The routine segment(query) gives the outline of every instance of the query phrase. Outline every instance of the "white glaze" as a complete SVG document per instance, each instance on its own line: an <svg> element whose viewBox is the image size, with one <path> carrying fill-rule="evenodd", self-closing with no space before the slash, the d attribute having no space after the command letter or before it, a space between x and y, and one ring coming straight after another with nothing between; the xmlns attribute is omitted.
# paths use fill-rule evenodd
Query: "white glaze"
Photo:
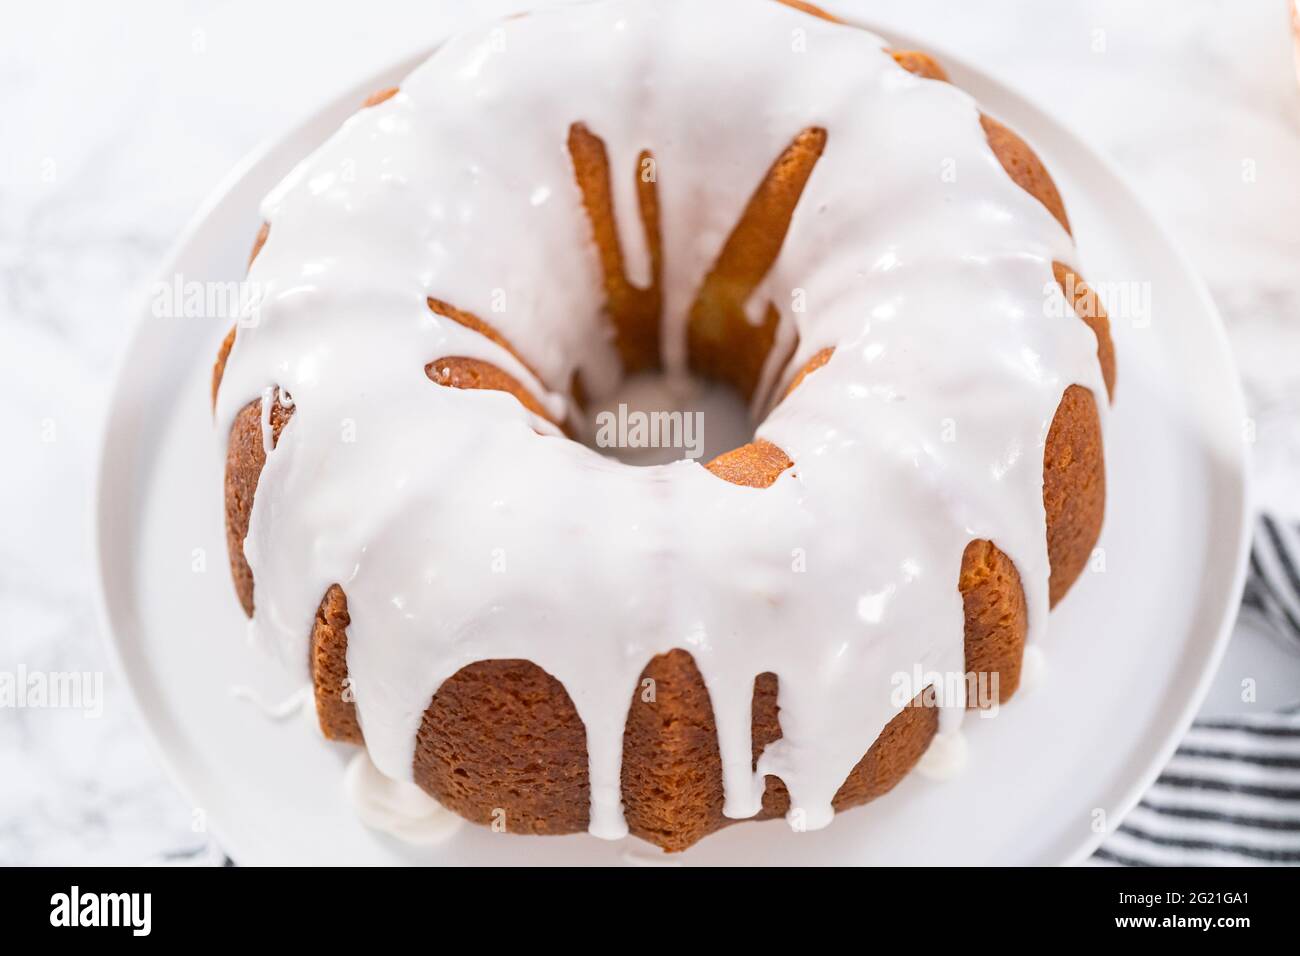
<svg viewBox="0 0 1300 956"><path fill-rule="evenodd" d="M969 746L966 736L960 728L938 732L933 738L930 745L915 766L915 771L922 776L933 781L946 781L960 774L969 760Z"/></svg>
<svg viewBox="0 0 1300 956"><path fill-rule="evenodd" d="M415 845L430 846L445 842L460 828L464 821L410 781L390 779L377 770L363 748L351 758L345 773L344 784L345 792L358 817L364 824Z"/></svg>
<svg viewBox="0 0 1300 956"><path fill-rule="evenodd" d="M231 697L248 702L267 719L274 722L281 722L302 713L305 706L313 700L313 687L309 682L279 701L269 701L254 689L246 685L235 685L230 688Z"/></svg>
<svg viewBox="0 0 1300 956"><path fill-rule="evenodd" d="M1048 660L1041 645L1026 646L1022 659L1021 674L1018 692L1022 694L1031 692L1046 681L1049 670Z"/></svg>
<svg viewBox="0 0 1300 956"><path fill-rule="evenodd" d="M963 672L963 609L956 585L962 550L972 538L990 538L1015 561L1025 588L1032 642L1046 625L1048 569L1040 464L1047 430L1065 387L1077 382L1104 396L1093 336L1082 322L1062 319L1050 263L1073 258L1071 239L1038 202L1010 181L986 143L975 102L955 87L906 74L871 35L759 0L613 0L536 13L449 41L385 103L358 113L266 199L270 235L249 275L263 291L258 325L239 330L218 401L222 436L242 406L270 385L289 389L297 406L261 476L244 550L256 579L255 633L292 666L302 667L316 606L331 583L343 585L351 614L347 663L370 756L387 778L409 781L417 726L439 685L463 666L488 658L530 658L563 683L588 731L592 834L624 835L619 788L623 722L644 664L674 647L691 651L707 685L718 725L728 817L756 813L766 773L786 781L798 825L815 830L831 820L831 797L897 709L890 701L891 675L913 669ZM746 307L756 317L771 300L783 314L776 357L799 330L792 370L829 344L836 352L757 428L796 462L767 490L731 486L692 461L636 469L563 439L506 393L435 387L424 364L448 354L488 359L526 384L558 415L576 367L593 395L610 394L620 378L593 246L565 146L569 124L580 120L606 142L626 255L637 260L633 168L643 147L655 155L665 254L663 343L669 375L685 370L684 318L703 277L771 161L807 126L825 127L828 145L809 179L778 260ZM777 673L783 735L751 770L750 707L755 675ZM489 320L539 373L540 383L501 347L426 309L429 294ZM953 734L962 711L946 701L940 729Z"/></svg>

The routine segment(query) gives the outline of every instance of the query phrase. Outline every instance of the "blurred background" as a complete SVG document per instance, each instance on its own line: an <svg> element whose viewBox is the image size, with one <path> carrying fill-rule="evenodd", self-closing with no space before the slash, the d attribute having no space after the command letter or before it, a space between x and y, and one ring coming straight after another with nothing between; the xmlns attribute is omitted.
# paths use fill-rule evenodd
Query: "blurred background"
<svg viewBox="0 0 1300 956"><path fill-rule="evenodd" d="M0 670L106 671L104 715L93 720L71 711L0 708L0 864L131 863L203 853L207 839L191 830L191 807L168 780L107 661L94 596L89 511L100 427L117 357L161 258L203 201L247 151L391 60L427 47L442 13L436 1L369 0L366 4L184 0L114 4L45 2L7 5L0 40L0 428L6 453L0 462ZM940 59L950 50L1037 101L1114 162L1179 241L1206 280L1226 323L1250 407L1257 502L1279 514L1300 518L1300 98L1289 0L1080 0L1051 4L1026 0L824 0L828 9L923 38ZM1203 714L1239 711L1242 675L1259 680L1259 707L1300 700L1300 661L1247 621L1239 628Z"/></svg>

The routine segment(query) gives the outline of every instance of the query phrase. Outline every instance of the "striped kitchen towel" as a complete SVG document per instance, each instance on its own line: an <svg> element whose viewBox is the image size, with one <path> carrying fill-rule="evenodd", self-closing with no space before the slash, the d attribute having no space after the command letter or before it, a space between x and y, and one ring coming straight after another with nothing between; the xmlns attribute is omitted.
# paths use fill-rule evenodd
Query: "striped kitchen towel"
<svg viewBox="0 0 1300 956"><path fill-rule="evenodd" d="M1279 634L1283 635L1300 649L1300 528L1266 514L1259 518L1252 548L1249 574L1243 600L1244 607L1263 615Z"/></svg>
<svg viewBox="0 0 1300 956"><path fill-rule="evenodd" d="M1299 704L1280 711L1195 722L1162 775L1092 858L1099 863L1145 866L1180 865L1300 865L1300 708ZM1243 613L1261 618L1300 655L1300 529L1266 514L1258 519L1243 602Z"/></svg>

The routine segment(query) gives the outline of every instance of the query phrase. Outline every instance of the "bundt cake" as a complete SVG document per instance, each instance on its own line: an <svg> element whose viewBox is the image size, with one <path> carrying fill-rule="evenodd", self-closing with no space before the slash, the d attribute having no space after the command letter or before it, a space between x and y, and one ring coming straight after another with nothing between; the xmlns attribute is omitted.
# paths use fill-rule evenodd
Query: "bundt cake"
<svg viewBox="0 0 1300 956"><path fill-rule="evenodd" d="M383 776L412 782L462 817L512 832L640 837L675 852L734 821L782 816L803 830L890 791L969 707L1005 701L1018 689L1023 651L1087 563L1103 521L1102 421L1116 370L1105 311L1076 271L1066 209L1030 146L949 83L939 64L792 0L601 0L532 13L449 40L396 89L381 91L267 197L248 275L260 294L221 346L212 394L226 453L225 514L234 585L257 638L293 667L308 667L324 736L364 746ZM754 440L711 460L633 468L571 438L586 406L635 372L726 382L749 404ZM992 700L939 691L950 674L996 678ZM928 685L898 691L915 671Z"/></svg>

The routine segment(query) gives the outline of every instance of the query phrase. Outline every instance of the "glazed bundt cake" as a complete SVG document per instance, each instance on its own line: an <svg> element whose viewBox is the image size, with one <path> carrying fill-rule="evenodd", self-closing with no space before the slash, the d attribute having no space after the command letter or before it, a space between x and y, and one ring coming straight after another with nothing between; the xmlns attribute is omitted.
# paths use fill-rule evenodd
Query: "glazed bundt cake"
<svg viewBox="0 0 1300 956"><path fill-rule="evenodd" d="M448 41L399 86L377 94L267 198L248 276L262 294L222 345L212 382L219 430L228 439L224 512L236 591L259 639L311 675L323 734L363 746L385 777L411 781L462 817L518 833L636 835L675 851L736 820L779 817L807 830L889 791L979 698L940 692L943 674L994 676L996 704L1016 692L1024 649L1084 567L1101 529L1105 489L1101 421L1116 370L1105 312L1077 273L1065 207L1044 166L1019 136L988 116L925 53L898 50L803 3L762 0L603 0L530 14ZM726 382L746 401L756 424L753 441L710 460L633 468L573 439L584 408L635 372ZM899 698L900 674L928 675Z"/></svg>

